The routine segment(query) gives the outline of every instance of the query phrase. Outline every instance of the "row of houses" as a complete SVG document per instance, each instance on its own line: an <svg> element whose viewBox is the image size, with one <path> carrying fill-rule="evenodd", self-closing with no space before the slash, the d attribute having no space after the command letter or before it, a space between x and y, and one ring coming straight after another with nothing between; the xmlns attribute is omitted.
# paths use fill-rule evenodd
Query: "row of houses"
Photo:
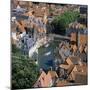
<svg viewBox="0 0 90 90"><path fill-rule="evenodd" d="M65 63L59 65L59 73L56 72L58 71L53 71L51 70L47 72L46 72L42 70L40 73L40 75L36 82L33 86L35 88L40 88L45 87L43 88L48 87L54 87L52 86L56 87L60 87L74 85L83 85L87 84L87 67L86 63L81 62L80 58L79 57L71 56L72 57L68 57L65 62ZM62 68L63 72L61 74L61 70Z"/></svg>
<svg viewBox="0 0 90 90"><path fill-rule="evenodd" d="M37 15L36 13L37 16L42 16L43 15L43 11L42 13L41 8L46 8L46 11L49 16L55 16L60 15L66 11L69 10L78 10L79 6L80 5L70 5L60 4L62 5L58 4L48 3L40 2L42 3L38 2L34 2L28 1L30 2L26 1L28 2L25 1L13 0L12 4L16 5L15 6L14 8L16 8L17 5L20 5L23 9L23 7L27 9L28 11L32 10L32 9L36 11ZM38 7L37 9L35 8Z"/></svg>

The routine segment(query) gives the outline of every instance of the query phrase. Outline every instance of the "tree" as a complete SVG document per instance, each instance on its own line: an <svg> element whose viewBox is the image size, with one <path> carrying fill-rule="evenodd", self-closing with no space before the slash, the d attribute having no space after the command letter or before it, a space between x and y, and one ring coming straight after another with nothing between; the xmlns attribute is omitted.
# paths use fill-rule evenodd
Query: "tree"
<svg viewBox="0 0 90 90"><path fill-rule="evenodd" d="M52 21L51 25L55 26L54 27L54 28L53 32L64 35L65 33L66 28L67 28L70 23L76 21L77 20L79 16L79 12L75 11L69 11L65 12L61 15L60 16L56 16L54 20Z"/></svg>
<svg viewBox="0 0 90 90"><path fill-rule="evenodd" d="M20 89L29 88L33 87L33 86L37 80L39 75L37 68L37 67L34 61L28 58L23 57L21 56L23 55L19 54L20 55L14 54L18 52L14 52L13 56L12 57L12 89ZM15 46L14 49L16 50L18 49L15 49Z"/></svg>

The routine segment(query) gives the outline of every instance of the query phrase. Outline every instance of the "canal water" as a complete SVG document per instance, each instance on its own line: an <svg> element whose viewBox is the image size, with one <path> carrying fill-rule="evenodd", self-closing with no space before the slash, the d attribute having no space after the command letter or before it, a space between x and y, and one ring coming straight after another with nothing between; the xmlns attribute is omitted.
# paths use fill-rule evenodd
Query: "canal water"
<svg viewBox="0 0 90 90"><path fill-rule="evenodd" d="M53 41L51 42L46 46L48 47L43 46L38 49L38 60L39 70L41 68L45 70L49 70L52 66L52 69L55 69L55 53L56 47L58 47L59 42L55 43L57 42Z"/></svg>

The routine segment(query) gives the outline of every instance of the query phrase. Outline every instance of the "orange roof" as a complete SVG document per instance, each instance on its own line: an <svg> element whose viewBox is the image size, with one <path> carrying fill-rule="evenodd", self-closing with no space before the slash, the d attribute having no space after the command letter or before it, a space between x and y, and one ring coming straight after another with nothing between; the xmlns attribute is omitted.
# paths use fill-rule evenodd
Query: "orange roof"
<svg viewBox="0 0 90 90"><path fill-rule="evenodd" d="M78 65L75 65L74 69L75 67L78 72L83 72L87 73L87 67L84 63L82 66Z"/></svg>
<svg viewBox="0 0 90 90"><path fill-rule="evenodd" d="M61 64L60 63L60 67L65 69L68 70L70 66L71 65Z"/></svg>
<svg viewBox="0 0 90 90"><path fill-rule="evenodd" d="M61 80L63 81L57 81L59 82L55 85L58 87L62 87L67 85L69 83L65 80Z"/></svg>
<svg viewBox="0 0 90 90"><path fill-rule="evenodd" d="M54 71L48 71L48 74L52 75L51 76L51 78L58 77L57 73Z"/></svg>
<svg viewBox="0 0 90 90"><path fill-rule="evenodd" d="M38 87L39 82L40 83L40 87L48 87L52 86L52 82L54 77L58 77L55 71L48 71L48 74L47 74L43 71L37 81L34 85L34 87Z"/></svg>
<svg viewBox="0 0 90 90"><path fill-rule="evenodd" d="M17 20L16 23L16 24L19 28L21 32L25 32L24 26L25 26L24 22L22 21L18 22Z"/></svg>
<svg viewBox="0 0 90 90"><path fill-rule="evenodd" d="M79 57L75 56L71 56L67 58L66 62L71 65L71 64L75 64L74 65L79 63L80 59Z"/></svg>

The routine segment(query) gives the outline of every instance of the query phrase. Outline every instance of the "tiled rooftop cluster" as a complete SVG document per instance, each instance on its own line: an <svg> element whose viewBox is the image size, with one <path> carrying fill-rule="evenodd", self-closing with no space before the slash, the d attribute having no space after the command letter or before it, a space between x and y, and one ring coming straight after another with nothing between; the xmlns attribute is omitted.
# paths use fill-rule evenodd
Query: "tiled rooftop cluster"
<svg viewBox="0 0 90 90"><path fill-rule="evenodd" d="M66 35L70 35L70 42L63 41L58 45L58 49L59 55L61 58L58 60L60 60L60 64L59 62L56 68L55 66L55 70L44 71L43 68L40 72L40 75L37 80L33 87L43 87L60 86L65 86L76 85L87 84L87 47L87 26L77 22L72 22L74 23L69 24L69 31L71 28L71 31ZM21 49L22 45L24 48L23 47L24 52L25 50L28 51L36 42L38 37L39 41L40 39L45 37L47 32L46 25L47 25L49 21L48 22L48 17L53 16L53 17L61 14L68 10L79 10L79 6L77 5L69 5L61 6L57 4L56 5L54 4L46 3L48 4L42 3L43 4L39 3L40 4L33 2L35 3L29 2L18 2L17 0L13 0L14 2L14 6L11 7L16 8L18 5L23 8L24 7L26 8L26 12L21 15L26 16L28 16L28 19L26 20L17 20L15 17L13 22L11 22L12 42L13 44L17 44ZM83 30L86 32L82 33L82 31ZM81 30L80 32L76 30ZM75 29L75 33L74 31ZM45 39L44 40L45 42ZM21 47L20 46L21 44Z"/></svg>

